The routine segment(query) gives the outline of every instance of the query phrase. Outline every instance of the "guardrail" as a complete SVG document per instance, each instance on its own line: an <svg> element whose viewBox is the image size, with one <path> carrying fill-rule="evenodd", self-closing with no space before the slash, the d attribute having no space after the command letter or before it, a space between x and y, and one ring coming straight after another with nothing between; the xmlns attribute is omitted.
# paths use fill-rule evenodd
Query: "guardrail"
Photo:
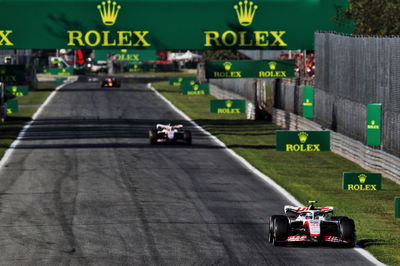
<svg viewBox="0 0 400 266"><path fill-rule="evenodd" d="M350 138L331 130L331 151L339 155L356 163L362 167L370 171L380 172L385 177L399 184L400 184L400 158L387 153L370 147L365 145L361 142ZM279 109L273 108L272 121L276 124L290 130L329 130L310 120L294 114Z"/></svg>

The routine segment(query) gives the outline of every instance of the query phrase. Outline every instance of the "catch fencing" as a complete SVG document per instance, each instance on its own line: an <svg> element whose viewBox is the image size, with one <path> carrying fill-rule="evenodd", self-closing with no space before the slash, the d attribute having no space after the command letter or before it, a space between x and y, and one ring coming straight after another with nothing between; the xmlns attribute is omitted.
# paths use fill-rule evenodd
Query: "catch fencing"
<svg viewBox="0 0 400 266"><path fill-rule="evenodd" d="M315 82L315 121L321 125L365 143L366 135L366 104L382 103L382 150L400 157L400 44L400 37L362 37L343 35L334 33L320 32L315 34L316 77Z"/></svg>

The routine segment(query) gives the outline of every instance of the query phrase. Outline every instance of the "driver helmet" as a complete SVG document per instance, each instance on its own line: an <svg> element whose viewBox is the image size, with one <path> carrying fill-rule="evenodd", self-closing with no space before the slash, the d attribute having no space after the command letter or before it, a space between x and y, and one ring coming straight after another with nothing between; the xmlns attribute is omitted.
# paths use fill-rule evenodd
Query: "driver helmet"
<svg viewBox="0 0 400 266"><path fill-rule="evenodd" d="M313 219L313 215L312 212L308 212L305 217L307 219Z"/></svg>

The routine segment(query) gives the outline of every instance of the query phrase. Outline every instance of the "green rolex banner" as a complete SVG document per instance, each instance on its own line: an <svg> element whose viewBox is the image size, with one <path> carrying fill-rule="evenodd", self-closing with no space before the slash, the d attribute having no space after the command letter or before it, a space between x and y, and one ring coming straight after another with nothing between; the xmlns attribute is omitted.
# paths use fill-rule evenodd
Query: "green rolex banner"
<svg viewBox="0 0 400 266"><path fill-rule="evenodd" d="M400 218L400 197L396 197L395 200L395 218Z"/></svg>
<svg viewBox="0 0 400 266"><path fill-rule="evenodd" d="M73 68L51 68L51 66L49 69L49 73L53 75L65 76L69 76L73 74Z"/></svg>
<svg viewBox="0 0 400 266"><path fill-rule="evenodd" d="M2 82L8 85L14 85L19 84L24 81L25 81L25 77L26 69L25 65L0 65L0 82Z"/></svg>
<svg viewBox="0 0 400 266"><path fill-rule="evenodd" d="M302 102L303 110L303 117L308 118L314 118L314 87L312 86L304 86L303 89L303 104Z"/></svg>
<svg viewBox="0 0 400 266"><path fill-rule="evenodd" d="M367 131L367 135L366 137L367 141L367 145L375 145L373 146L381 145L381 104L368 104L367 107L367 126L366 124Z"/></svg>
<svg viewBox="0 0 400 266"><path fill-rule="evenodd" d="M299 152L309 152L330 151L330 131L297 131L281 130L276 130L276 151Z"/></svg>
<svg viewBox="0 0 400 266"><path fill-rule="evenodd" d="M204 50L226 49L277 50L314 49L314 32L319 30L352 33L353 23L337 23L331 19L337 15L337 10L348 8L348 0L221 0L216 1L204 0L86 0L1 0L0 41L0 49L134 49L171 50L175 49Z"/></svg>
<svg viewBox="0 0 400 266"><path fill-rule="evenodd" d="M28 86L6 86L6 91L10 92L13 95L18 97L21 96L26 96L30 93L29 92Z"/></svg>
<svg viewBox="0 0 400 266"><path fill-rule="evenodd" d="M210 100L210 112L214 113L223 114L237 114L246 113L246 100L242 99L226 99L220 100L212 99L214 100Z"/></svg>
<svg viewBox="0 0 400 266"><path fill-rule="evenodd" d="M294 72L295 64L295 60L232 60L226 61L221 60L219 61L205 61L206 78L210 79L227 78L282 78L293 77L295 76Z"/></svg>
<svg viewBox="0 0 400 266"><path fill-rule="evenodd" d="M182 83L188 82L189 84L192 81L197 81L197 78L195 77L173 77L169 78L169 85L174 86L180 87Z"/></svg>
<svg viewBox="0 0 400 266"><path fill-rule="evenodd" d="M120 61L131 62L137 62L150 61L157 60L157 54L156 50L144 50L124 49L113 49L109 50L98 50L94 51L94 59L97 61L101 60L102 61L106 61L110 55L114 55L116 60Z"/></svg>
<svg viewBox="0 0 400 266"><path fill-rule="evenodd" d="M344 191L345 190L356 191L372 191L381 190L381 185L382 175L379 173L368 173L356 172L358 173L350 172L346 172L344 173L343 174L343 182L342 182Z"/></svg>
<svg viewBox="0 0 400 266"><path fill-rule="evenodd" d="M181 85L182 93L184 95L192 96L197 95L209 95L209 84L198 84L194 81L189 82L191 83L186 82Z"/></svg>
<svg viewBox="0 0 400 266"><path fill-rule="evenodd" d="M18 100L16 99L11 99L6 102L6 106L7 114L11 114L19 112L19 107Z"/></svg>

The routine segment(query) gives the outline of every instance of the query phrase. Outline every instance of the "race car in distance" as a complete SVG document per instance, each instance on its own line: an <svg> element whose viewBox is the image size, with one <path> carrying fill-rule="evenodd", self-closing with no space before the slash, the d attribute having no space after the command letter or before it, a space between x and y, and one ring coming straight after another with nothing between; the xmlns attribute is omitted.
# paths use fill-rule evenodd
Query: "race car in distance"
<svg viewBox="0 0 400 266"><path fill-rule="evenodd" d="M165 125L161 124L157 124L155 129L149 130L149 140L150 144L154 144L158 143L167 142L174 143L179 141L183 141L186 145L191 145L192 141L191 131L183 129L183 125L170 125L172 124Z"/></svg>
<svg viewBox="0 0 400 266"><path fill-rule="evenodd" d="M269 219L269 234L268 238L269 242L276 246L289 244L290 243L329 243L339 245L345 247L354 247L356 238L355 231L355 225L353 220L345 216L333 216L334 208L330 206L326 207L315 207L314 204L318 201L309 201L310 207L296 207L288 205L284 206L285 215L272 215Z"/></svg>
<svg viewBox="0 0 400 266"><path fill-rule="evenodd" d="M120 87L121 83L117 78L113 77L108 77L104 79L101 82L101 87Z"/></svg>

